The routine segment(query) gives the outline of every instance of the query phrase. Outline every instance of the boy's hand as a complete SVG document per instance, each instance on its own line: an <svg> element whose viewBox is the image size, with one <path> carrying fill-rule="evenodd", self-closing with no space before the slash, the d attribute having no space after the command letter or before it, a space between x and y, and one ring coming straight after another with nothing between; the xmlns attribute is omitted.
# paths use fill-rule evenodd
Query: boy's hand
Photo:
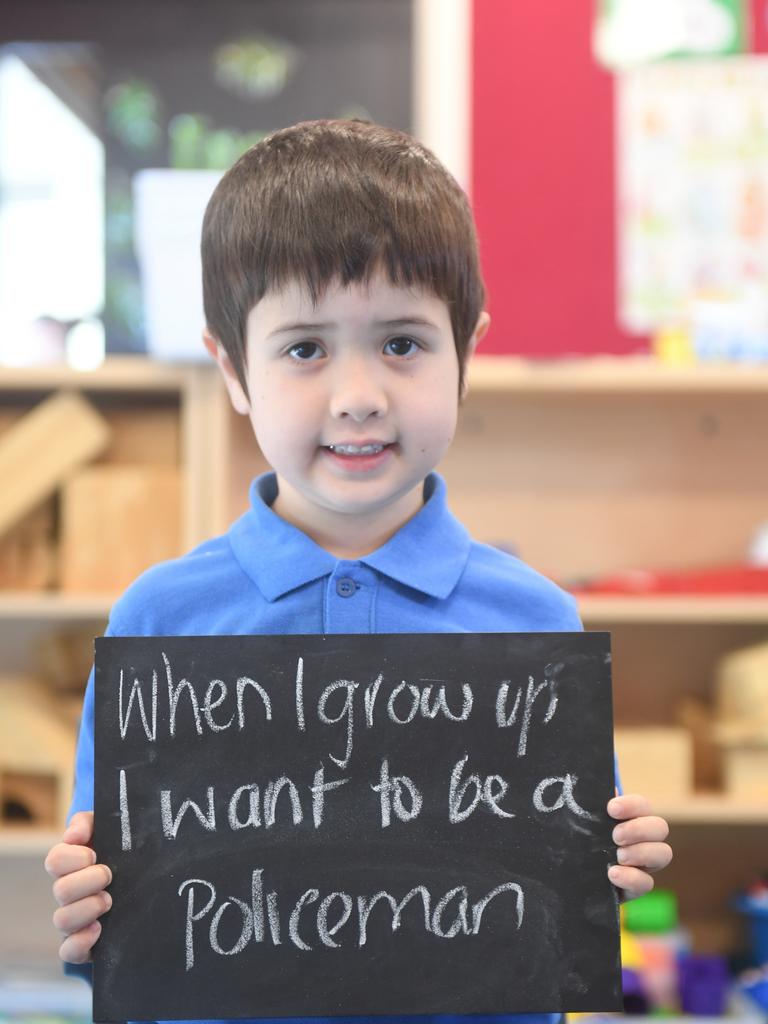
<svg viewBox="0 0 768 1024"><path fill-rule="evenodd" d="M650 803L645 797L633 794L613 797L607 805L608 814L620 822L613 830L613 839L618 848L617 855L618 864L610 867L608 873L611 882L620 889L624 900L634 899L652 890L655 882L650 874L666 867L672 859L672 849L665 841L669 833L668 824L663 818L651 815Z"/></svg>
<svg viewBox="0 0 768 1024"><path fill-rule="evenodd" d="M64 961L77 964L91 960L91 950L102 930L98 918L112 906L112 898L104 889L112 880L111 870L105 865L96 863L96 853L89 847L93 832L93 812L80 812L74 815L60 842L52 847L45 860L45 870L54 878L53 895L59 905L53 916L54 926L66 936L59 949L59 956Z"/></svg>

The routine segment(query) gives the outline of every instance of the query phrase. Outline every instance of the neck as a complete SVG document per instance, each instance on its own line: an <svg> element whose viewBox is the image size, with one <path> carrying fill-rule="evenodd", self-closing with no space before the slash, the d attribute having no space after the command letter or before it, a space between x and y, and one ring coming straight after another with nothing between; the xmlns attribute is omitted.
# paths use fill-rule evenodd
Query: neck
<svg viewBox="0 0 768 1024"><path fill-rule="evenodd" d="M304 532L316 543L338 559L352 561L369 554L381 547L407 522L417 514L423 503L423 484L402 496L395 504L362 516L314 506L309 509L303 505L301 497L281 480L278 493L271 509L282 518Z"/></svg>

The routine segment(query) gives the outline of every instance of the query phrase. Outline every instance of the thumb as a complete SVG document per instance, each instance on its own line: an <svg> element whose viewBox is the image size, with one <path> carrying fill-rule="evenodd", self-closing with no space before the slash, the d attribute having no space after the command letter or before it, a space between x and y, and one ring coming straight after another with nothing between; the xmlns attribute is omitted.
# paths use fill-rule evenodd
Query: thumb
<svg viewBox="0 0 768 1024"><path fill-rule="evenodd" d="M82 811L76 813L71 819L62 837L62 842L74 845L87 845L91 841L93 833L93 824L94 816L92 811Z"/></svg>

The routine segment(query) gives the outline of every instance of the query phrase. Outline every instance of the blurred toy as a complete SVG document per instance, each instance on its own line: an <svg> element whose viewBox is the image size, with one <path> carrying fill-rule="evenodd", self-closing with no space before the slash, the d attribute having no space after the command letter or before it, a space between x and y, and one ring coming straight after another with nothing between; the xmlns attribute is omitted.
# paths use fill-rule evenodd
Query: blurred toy
<svg viewBox="0 0 768 1024"><path fill-rule="evenodd" d="M690 952L689 934L679 927L676 895L668 890L658 889L624 905L622 909L623 922L626 930L622 935L622 967L635 972L640 980L640 992L631 991L631 1001L639 1006L638 995L644 997L650 1012L676 1012L680 1006L679 960ZM630 985L636 980L630 976Z"/></svg>
<svg viewBox="0 0 768 1024"><path fill-rule="evenodd" d="M768 965L761 970L757 970L745 972L739 980L739 989L762 1010L768 1015Z"/></svg>
<svg viewBox="0 0 768 1024"><path fill-rule="evenodd" d="M652 933L663 933L675 930L678 925L677 901L674 893L664 889L654 889L653 891L624 905L622 909L625 927L631 933L638 935Z"/></svg>
<svg viewBox="0 0 768 1024"><path fill-rule="evenodd" d="M727 965L724 958L716 955L698 955L691 954L681 957L679 969L681 1008L683 1012L701 1016L721 1016L725 1010L729 981Z"/></svg>
<svg viewBox="0 0 768 1024"><path fill-rule="evenodd" d="M622 968L622 988L624 1013L632 1015L643 1015L649 1013L649 1005L641 972L628 968Z"/></svg>
<svg viewBox="0 0 768 1024"><path fill-rule="evenodd" d="M735 907L747 917L751 948L750 955L753 964L758 967L763 965L768 969L768 875L765 875L750 886L748 890L735 901Z"/></svg>

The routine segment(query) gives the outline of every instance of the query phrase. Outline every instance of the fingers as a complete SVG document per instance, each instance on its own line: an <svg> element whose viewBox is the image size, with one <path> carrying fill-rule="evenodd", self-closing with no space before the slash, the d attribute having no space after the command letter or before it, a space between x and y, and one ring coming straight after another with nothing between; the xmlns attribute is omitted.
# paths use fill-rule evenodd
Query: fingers
<svg viewBox="0 0 768 1024"><path fill-rule="evenodd" d="M91 841L93 834L93 828L94 816L93 812L82 811L77 813L72 817L68 826L62 837L64 843L76 845L87 845Z"/></svg>
<svg viewBox="0 0 768 1024"><path fill-rule="evenodd" d="M651 891L654 887L654 880L648 873L636 867L621 866L613 865L608 869L608 875L611 882L622 891L626 899L634 899Z"/></svg>
<svg viewBox="0 0 768 1024"><path fill-rule="evenodd" d="M44 863L45 869L50 876L57 879L72 872L80 871L96 863L96 854L90 847L69 845L65 843L57 843L49 852Z"/></svg>
<svg viewBox="0 0 768 1024"><path fill-rule="evenodd" d="M78 812L72 818L61 840L49 852L45 860L45 870L54 878L53 895L59 906L53 914L53 925L66 936L59 947L59 957L66 962L79 964L91 960L91 951L101 932L101 925L98 918L112 907L112 898L104 889L112 880L112 873L106 865L96 863L96 854L90 846L93 834L93 812Z"/></svg>
<svg viewBox="0 0 768 1024"><path fill-rule="evenodd" d="M668 866L672 859L672 849L668 844L661 842L646 842L634 844L628 847L620 847L617 851L617 860L620 865L639 867L649 872L659 871Z"/></svg>
<svg viewBox="0 0 768 1024"><path fill-rule="evenodd" d="M105 864L97 864L64 875L56 880L53 885L53 895L59 906L65 906L83 898L101 893L112 882L112 872Z"/></svg>
<svg viewBox="0 0 768 1024"><path fill-rule="evenodd" d="M59 948L59 955L61 960L69 963L78 964L88 962L91 958L91 951L101 932L101 924L96 920L88 927L68 936L61 944Z"/></svg>
<svg viewBox="0 0 768 1024"><path fill-rule="evenodd" d="M612 837L617 846L616 858L619 863L611 866L608 871L610 881L620 890L626 899L631 899L644 895L653 889L654 883L651 873L665 868L672 859L672 849L665 841L669 834L669 826L663 818L652 814L649 800L637 793L612 798L607 805L608 814L619 822L613 830Z"/></svg>
<svg viewBox="0 0 768 1024"><path fill-rule="evenodd" d="M669 827L665 819L657 816L645 816L622 822L613 829L612 837L617 846L622 847L648 842L655 843L662 843L669 836Z"/></svg>
<svg viewBox="0 0 768 1024"><path fill-rule="evenodd" d="M72 818L62 837L62 841L54 846L49 852L44 863L45 869L52 877L56 878L73 871L77 871L95 863L97 858L89 846L93 833L93 812L78 812Z"/></svg>
<svg viewBox="0 0 768 1024"><path fill-rule="evenodd" d="M625 794L611 799L607 805L607 809L610 816L619 820L625 820L649 815L651 811L650 801L644 796L637 794Z"/></svg>
<svg viewBox="0 0 768 1024"><path fill-rule="evenodd" d="M53 918L54 926L60 931L68 936L90 926L104 913L112 907L112 899L109 893L101 892L58 908L54 913Z"/></svg>

